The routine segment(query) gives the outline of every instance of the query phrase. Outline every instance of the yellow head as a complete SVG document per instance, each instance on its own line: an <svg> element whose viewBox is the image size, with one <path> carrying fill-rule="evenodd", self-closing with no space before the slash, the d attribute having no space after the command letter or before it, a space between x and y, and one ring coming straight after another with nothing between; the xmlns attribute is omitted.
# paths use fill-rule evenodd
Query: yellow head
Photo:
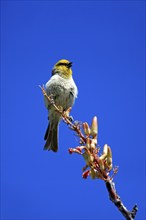
<svg viewBox="0 0 146 220"><path fill-rule="evenodd" d="M72 76L72 72L71 68L72 66L72 62L69 61L64 59L62 59L58 61L54 66L52 71L52 75L57 74L58 74L64 78L70 78Z"/></svg>

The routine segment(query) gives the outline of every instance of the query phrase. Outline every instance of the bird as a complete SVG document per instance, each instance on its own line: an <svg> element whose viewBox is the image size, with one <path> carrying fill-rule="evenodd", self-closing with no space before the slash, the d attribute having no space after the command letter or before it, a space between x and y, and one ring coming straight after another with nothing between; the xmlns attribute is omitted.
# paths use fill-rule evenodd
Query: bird
<svg viewBox="0 0 146 220"><path fill-rule="evenodd" d="M78 93L78 89L73 79L72 75L72 71L71 66L72 68L72 62L69 62L71 61L64 59L60 59L54 66L52 70L52 74L50 79L49 80L45 85L45 90L47 95L52 97L54 102L56 106L61 106L63 111L65 111L72 107L76 98L77 98ZM49 123L45 134L44 139L46 142L44 146L44 150L52 150L53 152L57 152L58 150L58 136L59 124L61 119L60 115L54 108L50 102L45 98L45 105L48 111L48 117Z"/></svg>

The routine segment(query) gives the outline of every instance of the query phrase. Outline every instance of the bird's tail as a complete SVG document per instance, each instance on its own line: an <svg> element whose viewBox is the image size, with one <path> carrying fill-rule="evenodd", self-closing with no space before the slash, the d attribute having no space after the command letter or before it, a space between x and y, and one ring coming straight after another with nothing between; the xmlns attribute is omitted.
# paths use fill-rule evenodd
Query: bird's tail
<svg viewBox="0 0 146 220"><path fill-rule="evenodd" d="M59 151L58 150L58 128L59 122L57 121L58 122L49 123L49 124L44 137L44 140L46 140L46 142L44 146L44 150L51 150L55 152Z"/></svg>

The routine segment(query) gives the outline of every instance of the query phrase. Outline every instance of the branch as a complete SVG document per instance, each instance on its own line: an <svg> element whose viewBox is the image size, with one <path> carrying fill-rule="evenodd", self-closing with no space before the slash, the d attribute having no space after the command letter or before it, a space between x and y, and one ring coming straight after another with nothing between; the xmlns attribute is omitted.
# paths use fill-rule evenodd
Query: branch
<svg viewBox="0 0 146 220"><path fill-rule="evenodd" d="M89 126L87 122L83 123L82 122L82 127L78 121L73 121L69 115L71 110L71 108L69 108L65 113L60 106L56 106L53 99L53 94L50 96L48 96L45 90L44 86L39 86L41 89L44 96L50 103L60 115L60 116L63 120L72 130L76 132L76 133L79 138L80 145L75 148L69 148L69 150L68 150L70 154L75 153L80 154L78 155L84 156L83 157L85 161L85 165L82 170L83 170L82 176L85 180L89 175L92 179L100 179L104 181L109 195L110 200L111 200L125 218L125 219L130 220L134 220L135 217L138 210L137 204L136 206L135 204L132 210L133 211L130 211L125 207L116 191L114 182L113 181L114 175L118 172L118 168L116 167L113 168L112 159L112 152L110 147L106 144L104 145L102 154L99 156L100 147L97 147L98 128L97 117L95 116L92 121L91 127ZM114 173L110 176L111 171Z"/></svg>
<svg viewBox="0 0 146 220"><path fill-rule="evenodd" d="M107 181L106 182L106 187L108 191L110 200L112 201L122 214L125 218L125 219L130 220L136 219L135 218L136 214L138 210L137 204L136 206L135 204L132 210L132 211L127 210L127 209L122 202L119 196L116 192L115 185L113 181L109 180Z"/></svg>

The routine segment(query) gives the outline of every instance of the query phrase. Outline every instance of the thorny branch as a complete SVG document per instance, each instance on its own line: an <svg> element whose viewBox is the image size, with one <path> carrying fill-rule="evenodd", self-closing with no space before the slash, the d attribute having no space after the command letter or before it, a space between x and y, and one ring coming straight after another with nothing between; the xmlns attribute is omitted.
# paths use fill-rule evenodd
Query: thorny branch
<svg viewBox="0 0 146 220"><path fill-rule="evenodd" d="M60 116L63 120L72 130L76 132L78 136L80 141L80 145L75 148L69 148L69 150L68 150L70 154L75 153L82 155L86 163L82 170L83 171L82 176L85 180L89 175L93 179L100 179L104 181L109 195L110 200L112 201L122 214L127 220L134 220L138 209L137 205L134 205L134 206L131 212L125 207L116 191L115 184L113 180L114 175L118 172L118 168L116 167L113 168L112 159L112 152L110 147L106 144L104 145L102 154L100 157L99 154L100 149L97 145L98 129L97 117L94 117L92 121L91 127L89 126L87 122L83 123L82 122L82 127L79 122L71 120L70 121L71 117L69 116L71 109L70 107L65 113L60 106L56 106L52 97L52 96L49 97L46 93L44 86L39 86L41 89L44 96L52 105L60 115ZM109 175L112 170L113 172L112 176Z"/></svg>

